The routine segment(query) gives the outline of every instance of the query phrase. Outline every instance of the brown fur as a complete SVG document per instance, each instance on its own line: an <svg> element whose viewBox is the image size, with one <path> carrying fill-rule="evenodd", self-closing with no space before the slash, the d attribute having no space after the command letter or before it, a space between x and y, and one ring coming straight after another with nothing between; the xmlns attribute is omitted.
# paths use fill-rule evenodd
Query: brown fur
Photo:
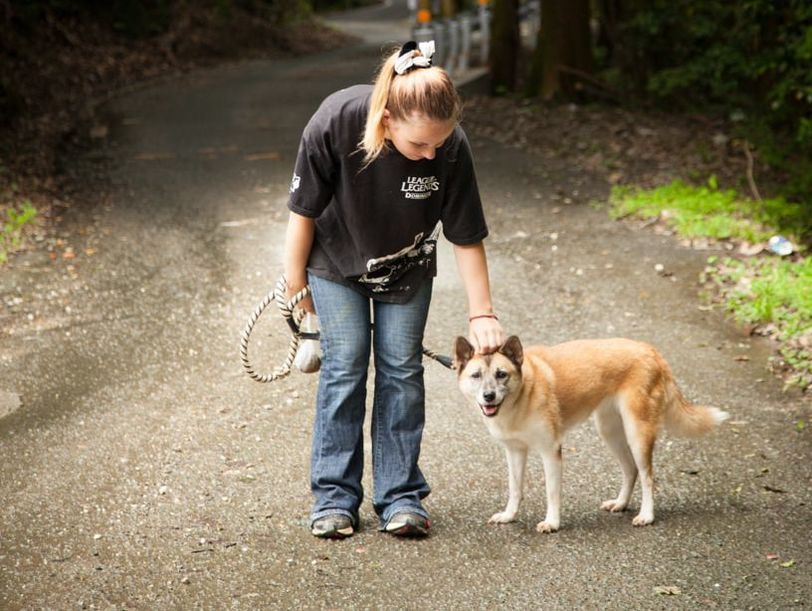
<svg viewBox="0 0 812 611"><path fill-rule="evenodd" d="M521 497L527 451L537 448L541 451L545 469L547 494L547 518L536 527L541 532L553 532L559 525L561 458L561 441L565 432L592 415L600 433L620 463L623 471L623 484L617 498L603 503L602 508L613 512L625 509L636 480L640 476L643 495L640 511L633 521L636 526L654 522L652 451L661 427L681 435L696 436L707 433L728 416L715 408L692 405L681 394L666 361L653 346L624 338L573 341L551 346L537 346L524 349L518 337L512 336L498 352L491 355L477 355L465 338L458 337L454 346L460 389L481 408L488 431L505 446L508 460L510 493L507 508L491 517L491 522L503 523L514 520Z"/></svg>

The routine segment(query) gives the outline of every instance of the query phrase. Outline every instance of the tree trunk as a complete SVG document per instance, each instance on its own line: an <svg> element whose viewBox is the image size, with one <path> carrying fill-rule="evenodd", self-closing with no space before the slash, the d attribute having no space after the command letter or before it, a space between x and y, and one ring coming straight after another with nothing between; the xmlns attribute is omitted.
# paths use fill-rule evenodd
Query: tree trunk
<svg viewBox="0 0 812 611"><path fill-rule="evenodd" d="M494 0L493 5L489 58L489 65L491 77L491 92L498 94L514 90L516 83L517 64L520 41L519 36L518 11L518 0Z"/></svg>
<svg viewBox="0 0 812 611"><path fill-rule="evenodd" d="M582 81L593 73L593 62L590 27L589 28L590 10L589 0L543 0L541 4L541 26L532 62L528 93L550 99L557 95L575 97L582 88Z"/></svg>

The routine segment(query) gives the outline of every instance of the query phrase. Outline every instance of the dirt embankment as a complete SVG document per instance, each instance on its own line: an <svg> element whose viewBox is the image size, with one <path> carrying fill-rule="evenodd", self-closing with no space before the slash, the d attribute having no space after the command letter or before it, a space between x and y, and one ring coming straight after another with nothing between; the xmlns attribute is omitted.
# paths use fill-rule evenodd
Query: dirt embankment
<svg viewBox="0 0 812 611"><path fill-rule="evenodd" d="M46 234L68 206L81 203L81 197L72 186L59 161L66 153L95 139L106 138L106 128L93 122L94 108L122 88L145 81L220 62L256 58L273 58L316 52L350 43L351 38L319 23L317 19L306 19L282 27L234 7L227 15L212 9L204 10L179 3L165 30L151 37L131 38L102 20L74 15L69 18L47 10L35 23L10 3L0 1L0 219L5 219L6 208L29 200L39 212L36 223L25 228L28 234Z"/></svg>

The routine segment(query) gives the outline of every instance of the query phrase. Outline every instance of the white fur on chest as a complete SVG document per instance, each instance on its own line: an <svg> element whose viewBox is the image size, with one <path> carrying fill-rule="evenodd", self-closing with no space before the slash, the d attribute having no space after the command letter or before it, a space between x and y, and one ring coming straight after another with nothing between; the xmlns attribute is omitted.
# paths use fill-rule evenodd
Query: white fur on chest
<svg viewBox="0 0 812 611"><path fill-rule="evenodd" d="M555 438L547 423L540 419L524 419L520 422L512 422L501 414L491 418L482 417L490 435L502 443L508 445L518 443L530 449L543 446L548 446L555 442Z"/></svg>

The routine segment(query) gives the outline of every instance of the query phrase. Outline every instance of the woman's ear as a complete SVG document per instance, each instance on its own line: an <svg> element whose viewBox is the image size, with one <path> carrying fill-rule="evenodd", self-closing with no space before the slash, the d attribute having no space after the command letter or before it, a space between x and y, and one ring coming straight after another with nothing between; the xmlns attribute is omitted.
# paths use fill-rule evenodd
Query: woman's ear
<svg viewBox="0 0 812 611"><path fill-rule="evenodd" d="M390 113L388 109L384 109L382 120L382 125L383 123L384 127L389 127Z"/></svg>

